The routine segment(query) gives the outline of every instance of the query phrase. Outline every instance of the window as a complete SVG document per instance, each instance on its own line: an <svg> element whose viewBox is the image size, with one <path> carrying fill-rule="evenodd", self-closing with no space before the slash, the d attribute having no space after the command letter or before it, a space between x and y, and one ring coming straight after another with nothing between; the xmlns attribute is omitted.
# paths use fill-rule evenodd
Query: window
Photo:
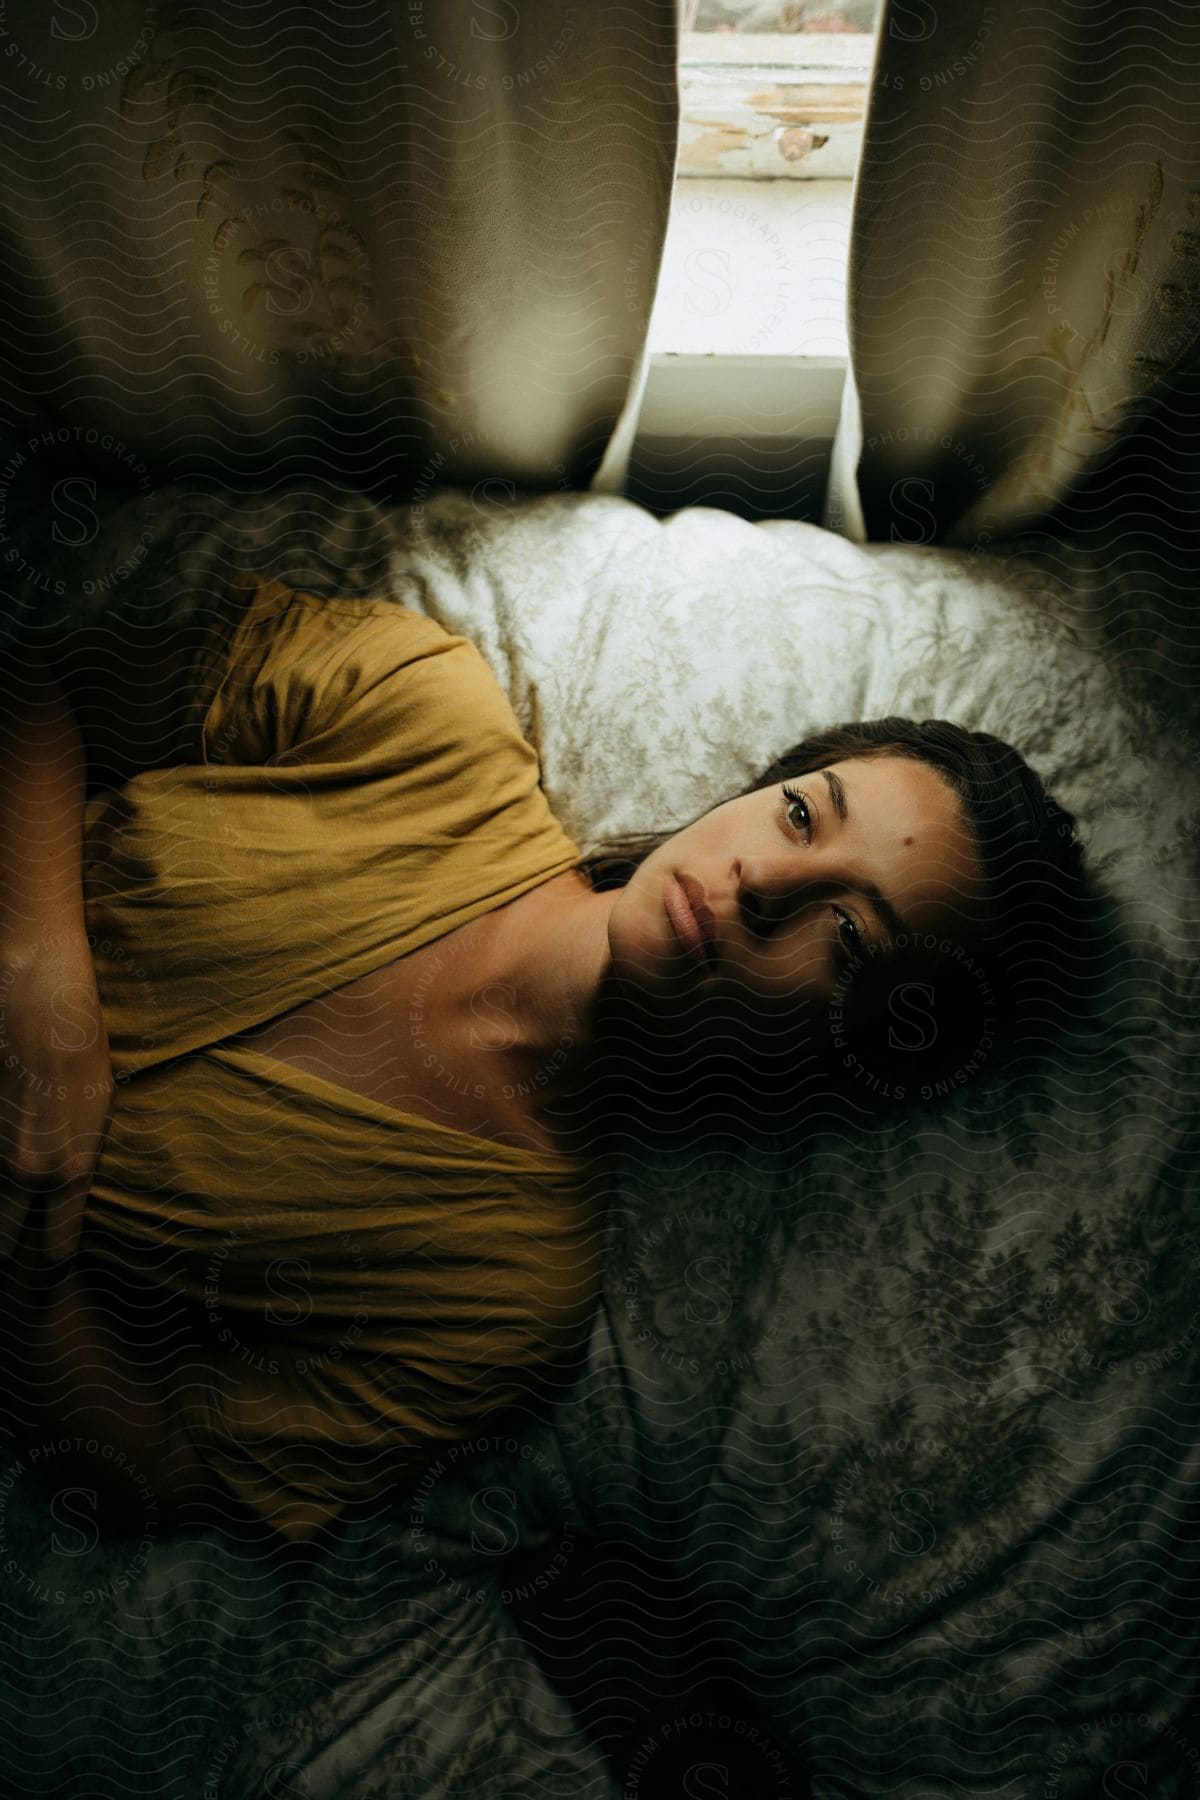
<svg viewBox="0 0 1200 1800"><path fill-rule="evenodd" d="M858 159L881 0L682 0L680 149L670 225L648 347L651 355L769 355L846 360L844 299L852 185Z"/></svg>
<svg viewBox="0 0 1200 1800"><path fill-rule="evenodd" d="M623 492L661 515L689 505L719 506L747 518L821 519L831 448L839 420L848 355L845 298L852 200L882 0L680 0L680 145L671 214L647 345L647 370Z"/></svg>

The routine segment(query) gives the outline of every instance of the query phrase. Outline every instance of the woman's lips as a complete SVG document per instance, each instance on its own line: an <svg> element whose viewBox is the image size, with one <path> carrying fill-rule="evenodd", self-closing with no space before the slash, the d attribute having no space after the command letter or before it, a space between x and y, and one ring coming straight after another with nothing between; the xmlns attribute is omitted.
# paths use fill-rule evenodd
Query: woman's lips
<svg viewBox="0 0 1200 1800"><path fill-rule="evenodd" d="M706 966L708 962L707 948L703 932L694 912L687 892L678 877L673 877L668 884L664 898L665 908L677 938L698 963Z"/></svg>

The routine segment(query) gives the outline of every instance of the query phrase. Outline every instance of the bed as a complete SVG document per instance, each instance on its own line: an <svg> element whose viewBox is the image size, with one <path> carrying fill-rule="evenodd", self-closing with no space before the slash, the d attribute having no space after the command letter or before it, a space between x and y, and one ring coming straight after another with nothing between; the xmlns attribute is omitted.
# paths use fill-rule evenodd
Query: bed
<svg viewBox="0 0 1200 1800"><path fill-rule="evenodd" d="M586 853L621 833L680 825L739 790L786 746L820 724L890 713L951 718L1013 739L1077 819L1108 903L1098 998L1085 1015L1064 1006L1012 1073L987 1059L931 1105L879 1111L853 1091L806 1127L801 1154L667 1147L622 1157L608 1212L604 1297L573 1383L545 1417L501 1417L383 1512L349 1520L319 1554L218 1532L94 1531L55 1486L54 1449L6 1439L0 1458L0 1649L7 1674L1 1748L18 1792L98 1795L595 1797L697 1791L842 1799L1085 1796L1116 1780L1159 1797L1195 1792L1200 1737L1189 1722L1197 1665L1200 1284L1196 717L1187 698L1189 640L1133 569L1057 541L1029 538L981 554L850 542L807 523L746 521L703 507L659 519L620 496L450 488L395 506L313 481L236 494L205 483L103 495L90 543L51 545L45 512L22 520L13 629L201 617L234 571L262 567L311 592L381 592L477 642L537 748L550 804Z"/></svg>

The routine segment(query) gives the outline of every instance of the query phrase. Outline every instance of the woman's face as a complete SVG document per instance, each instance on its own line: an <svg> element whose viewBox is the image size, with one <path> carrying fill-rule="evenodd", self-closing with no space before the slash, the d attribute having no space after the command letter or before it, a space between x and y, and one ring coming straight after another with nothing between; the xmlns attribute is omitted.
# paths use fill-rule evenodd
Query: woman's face
<svg viewBox="0 0 1200 1800"><path fill-rule="evenodd" d="M668 1016L702 1005L794 1019L847 1005L846 1024L863 1024L880 1014L902 971L907 978L921 958L910 938L931 933L969 948L982 900L981 869L958 798L934 770L907 757L853 758L722 804L657 847L620 892L608 922L609 952L623 989L663 1003ZM703 952L689 946L688 891L695 906L708 911ZM859 972L846 979L847 964L861 956Z"/></svg>

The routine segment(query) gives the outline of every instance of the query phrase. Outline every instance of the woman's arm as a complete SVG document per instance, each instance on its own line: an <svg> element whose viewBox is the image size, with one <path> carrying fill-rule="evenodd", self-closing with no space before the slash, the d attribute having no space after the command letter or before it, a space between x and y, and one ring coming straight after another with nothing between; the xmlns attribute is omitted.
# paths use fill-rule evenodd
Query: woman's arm
<svg viewBox="0 0 1200 1800"><path fill-rule="evenodd" d="M84 1206L107 1127L112 1097L111 1062L87 932L82 872L84 811L90 792L187 759L188 708L179 705L180 687L204 640L196 627L122 631L96 624L71 632L52 647L23 644L7 657L0 692L0 1183L0 1259L7 1255L39 1189L50 1207L44 1252L59 1263L70 1256L79 1240Z"/></svg>
<svg viewBox="0 0 1200 1800"><path fill-rule="evenodd" d="M86 782L86 757L80 728L65 690L46 654L30 650L9 662L8 691L0 695L0 871L0 938L15 941L43 937L57 929L86 933L82 876L82 837Z"/></svg>
<svg viewBox="0 0 1200 1800"><path fill-rule="evenodd" d="M57 667L44 653L30 652L9 668L8 693L0 693L0 1250L9 1260L0 1272L0 1383L27 1431L56 1444L54 1462L112 1502L150 1490L164 1519L216 1492L182 1431L176 1401L180 1357L161 1341L147 1346L109 1317L75 1257L83 1211L111 1106L111 1066L87 936L82 875L83 823L88 766L83 734ZM120 702L110 696L111 731L116 734ZM124 755L144 755L134 733ZM44 1216L30 1204L41 1196L51 1202Z"/></svg>
<svg viewBox="0 0 1200 1800"><path fill-rule="evenodd" d="M82 1227L83 1209L107 1126L112 1096L111 1060L87 934L82 872L86 763L82 734L62 684L44 654L31 652L8 663L8 690L0 696L0 1229L0 1257L9 1254L32 1206L41 1199L49 1209L43 1251L58 1262L72 1254Z"/></svg>

